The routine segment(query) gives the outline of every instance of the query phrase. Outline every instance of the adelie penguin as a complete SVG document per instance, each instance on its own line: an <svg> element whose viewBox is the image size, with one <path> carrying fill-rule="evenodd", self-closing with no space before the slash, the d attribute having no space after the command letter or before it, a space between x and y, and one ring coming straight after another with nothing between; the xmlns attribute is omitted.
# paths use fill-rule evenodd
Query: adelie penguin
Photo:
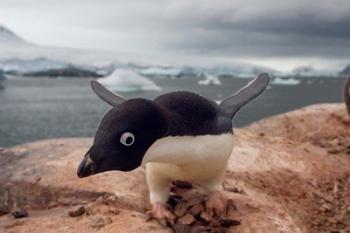
<svg viewBox="0 0 350 233"><path fill-rule="evenodd" d="M225 199L222 194L223 188L222 184L228 160L233 148L233 119L238 110L263 92L269 83L269 74L262 73L254 80L233 95L227 98L218 104L199 95L189 92L174 92L162 95L152 100L138 98L126 100L120 96L114 94L95 81L91 82L93 91L103 100L112 106L102 120L95 135L93 144L86 154L79 167L77 173L79 177L85 177L95 174L112 170L131 171L144 164L146 168L146 178L152 207L150 214L157 219L171 220L173 216L166 206L170 190L170 185L173 180L180 180L194 182L201 185L208 194L206 208L210 211L221 212L225 207Z"/></svg>

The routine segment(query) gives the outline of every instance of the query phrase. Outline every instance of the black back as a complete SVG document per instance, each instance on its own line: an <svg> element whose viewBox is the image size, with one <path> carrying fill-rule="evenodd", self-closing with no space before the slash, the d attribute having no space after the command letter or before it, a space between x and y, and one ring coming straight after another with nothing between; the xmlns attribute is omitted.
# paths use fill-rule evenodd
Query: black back
<svg viewBox="0 0 350 233"><path fill-rule="evenodd" d="M154 102L168 111L169 125L169 130L166 136L182 136L189 135L193 136L197 135L216 134L220 134L228 132L232 132L232 121L219 107L215 102L207 99L195 93L182 91L178 92L174 92L162 95L156 98Z"/></svg>

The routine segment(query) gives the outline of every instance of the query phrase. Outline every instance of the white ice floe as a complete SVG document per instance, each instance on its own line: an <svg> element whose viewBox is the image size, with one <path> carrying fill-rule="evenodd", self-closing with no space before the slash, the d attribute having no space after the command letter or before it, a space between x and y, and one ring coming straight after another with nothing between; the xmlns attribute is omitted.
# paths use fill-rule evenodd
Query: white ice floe
<svg viewBox="0 0 350 233"><path fill-rule="evenodd" d="M125 92L146 91L159 91L162 89L150 80L140 75L134 71L133 70L125 69L116 69L112 74L106 77L98 79L99 82L104 85L108 88L115 91Z"/></svg>
<svg viewBox="0 0 350 233"><path fill-rule="evenodd" d="M198 81L198 84L201 85L220 85L222 84L218 77L213 75L205 75L205 79L201 80Z"/></svg>
<svg viewBox="0 0 350 233"><path fill-rule="evenodd" d="M181 75L182 71L183 70L178 68L164 67L149 67L139 71L139 73L143 75L154 76L160 76L173 77L177 77Z"/></svg>
<svg viewBox="0 0 350 233"><path fill-rule="evenodd" d="M291 78L281 78L277 77L273 79L272 84L277 85L296 85L300 84L301 81L297 79Z"/></svg>

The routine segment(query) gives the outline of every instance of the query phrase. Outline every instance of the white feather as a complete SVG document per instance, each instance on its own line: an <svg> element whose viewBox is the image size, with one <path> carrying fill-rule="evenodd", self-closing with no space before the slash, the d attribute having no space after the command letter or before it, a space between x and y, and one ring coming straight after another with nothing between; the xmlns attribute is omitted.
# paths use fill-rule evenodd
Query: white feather
<svg viewBox="0 0 350 233"><path fill-rule="evenodd" d="M150 197L151 203L166 203L169 195L169 185L172 180L182 180L196 182L202 184L204 188L209 191L222 189L222 180L226 170L227 165L227 161L233 149L233 134L227 133L228 134L215 135L193 136L182 136L168 137L157 140L148 150L145 155L142 163L146 165L146 174L147 182L150 192Z"/></svg>

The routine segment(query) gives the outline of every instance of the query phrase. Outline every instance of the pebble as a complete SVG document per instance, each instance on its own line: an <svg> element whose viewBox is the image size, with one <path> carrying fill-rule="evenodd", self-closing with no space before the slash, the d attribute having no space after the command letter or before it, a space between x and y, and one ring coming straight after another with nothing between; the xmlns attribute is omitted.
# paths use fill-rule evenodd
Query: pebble
<svg viewBox="0 0 350 233"><path fill-rule="evenodd" d="M195 205L189 209L189 213L190 213L195 216L201 213L204 209L204 205L202 204L199 204Z"/></svg>
<svg viewBox="0 0 350 233"><path fill-rule="evenodd" d="M179 223L185 225L191 225L195 220L196 219L192 216L194 215L188 214L187 214L183 216L176 221Z"/></svg>
<svg viewBox="0 0 350 233"><path fill-rule="evenodd" d="M12 212L12 214L14 218L22 218L29 217L29 216L28 212L24 209L23 208L19 208L17 209Z"/></svg>
<svg viewBox="0 0 350 233"><path fill-rule="evenodd" d="M233 226L235 226L240 225L240 221L239 221L232 219L220 219L219 222L222 227L227 228Z"/></svg>
<svg viewBox="0 0 350 233"><path fill-rule="evenodd" d="M69 209L68 215L71 217L77 217L83 215L86 211L85 207L83 206L78 206L74 208L70 210Z"/></svg>
<svg viewBox="0 0 350 233"><path fill-rule="evenodd" d="M90 224L88 225L91 227L97 229L99 229L113 222L111 218L109 217L105 217L97 216L92 219Z"/></svg>
<svg viewBox="0 0 350 233"><path fill-rule="evenodd" d="M321 205L321 210L326 211L330 211L331 209L331 205L330 205L326 203L325 203Z"/></svg>
<svg viewBox="0 0 350 233"><path fill-rule="evenodd" d="M175 221L168 222L162 225L171 227L172 231L176 233L222 233L227 232L228 228L232 226L236 226L240 224L240 221L229 218L230 214L237 209L232 200L228 200L225 211L219 215L208 212L205 207L205 203L208 197L202 193L196 191L197 186L192 186L187 183L175 182L173 187L173 191L182 191L180 192L171 192L173 193L170 197L168 202L170 209L175 214Z"/></svg>
<svg viewBox="0 0 350 233"><path fill-rule="evenodd" d="M181 224L174 224L172 227L173 231L176 233L190 233L190 228L191 230L190 226Z"/></svg>

